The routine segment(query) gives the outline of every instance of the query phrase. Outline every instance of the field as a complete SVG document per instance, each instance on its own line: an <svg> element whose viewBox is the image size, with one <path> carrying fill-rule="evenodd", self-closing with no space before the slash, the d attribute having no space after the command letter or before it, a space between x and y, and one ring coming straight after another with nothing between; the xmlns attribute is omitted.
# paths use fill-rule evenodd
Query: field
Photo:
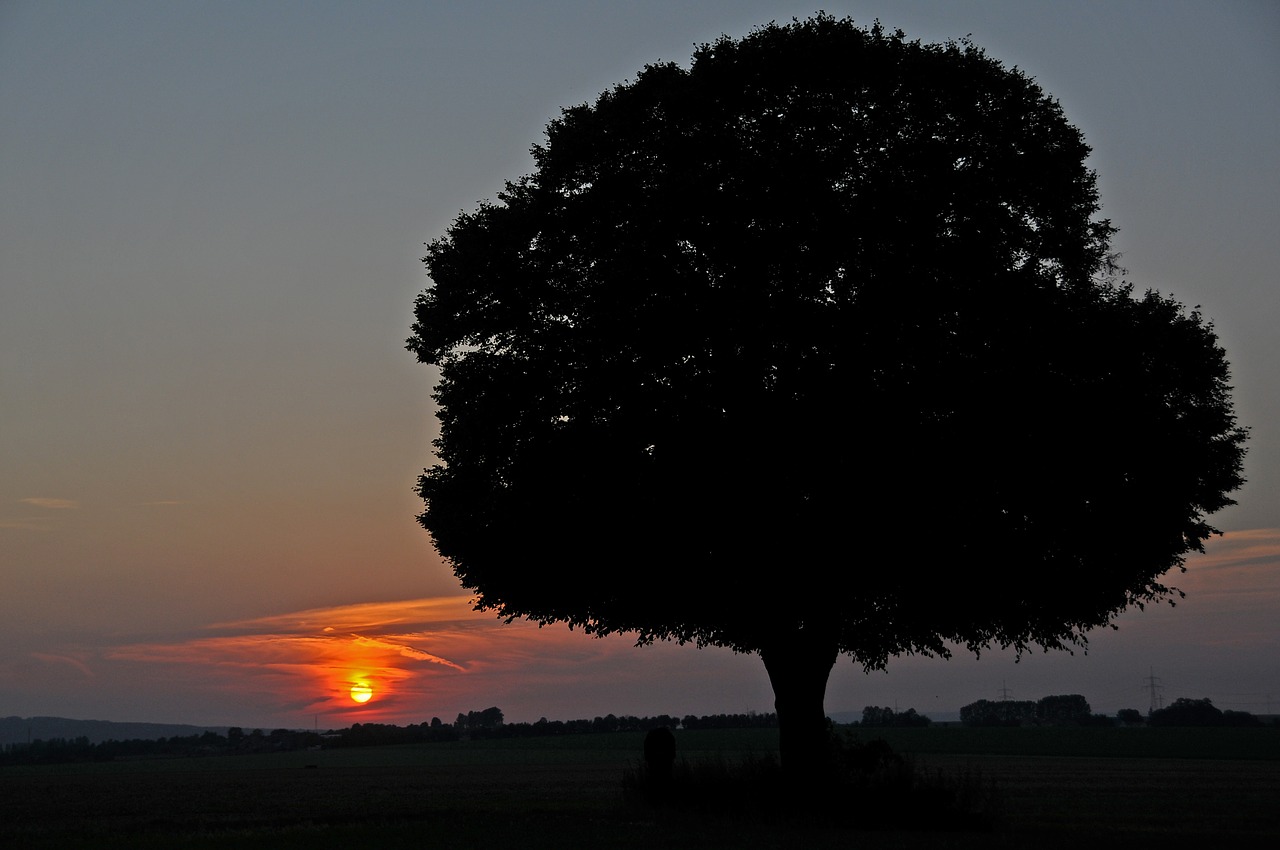
<svg viewBox="0 0 1280 850"><path fill-rule="evenodd" d="M1161 847L1280 847L1280 729L987 729L933 728L878 731L899 752L910 754L919 772L963 778L967 786L995 791L996 825L984 831L922 831L905 822L871 832L746 811L656 809L624 791L623 774L638 763L642 735L628 733L298 752L261 755L0 768L0 846L20 848L318 848L364 846L380 848L686 848L820 848ZM777 744L772 730L712 731L679 732L681 757L713 770L767 753Z"/></svg>

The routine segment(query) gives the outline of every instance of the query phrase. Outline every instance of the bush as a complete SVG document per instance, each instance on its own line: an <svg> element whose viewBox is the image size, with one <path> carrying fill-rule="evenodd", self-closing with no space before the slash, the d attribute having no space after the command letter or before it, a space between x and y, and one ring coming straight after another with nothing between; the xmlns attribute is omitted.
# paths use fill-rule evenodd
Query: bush
<svg viewBox="0 0 1280 850"><path fill-rule="evenodd" d="M863 709L862 720L858 725L862 727L906 727L911 728L929 726L932 722L930 718L917 713L913 707L901 712L897 712L887 707L868 706Z"/></svg>
<svg viewBox="0 0 1280 850"><path fill-rule="evenodd" d="M785 775L775 755L749 756L735 763L719 757L695 762L679 759L669 781L652 775L642 760L623 774L623 790L628 799L683 813L751 818L801 818L806 822L855 829L901 828L951 830L990 830L996 822L998 797L994 784L975 772L952 774L924 770L912 758L896 753L884 740L861 741L856 735L831 733L829 771L825 776L798 777Z"/></svg>
<svg viewBox="0 0 1280 850"><path fill-rule="evenodd" d="M1150 726L1206 727L1223 725L1223 713L1206 698L1197 700L1180 697L1169 706L1151 712L1148 721Z"/></svg>
<svg viewBox="0 0 1280 850"><path fill-rule="evenodd" d="M1036 722L1038 703L1031 701L1000 701L996 702L983 699L961 707L960 714L962 724L968 726L1018 726Z"/></svg>

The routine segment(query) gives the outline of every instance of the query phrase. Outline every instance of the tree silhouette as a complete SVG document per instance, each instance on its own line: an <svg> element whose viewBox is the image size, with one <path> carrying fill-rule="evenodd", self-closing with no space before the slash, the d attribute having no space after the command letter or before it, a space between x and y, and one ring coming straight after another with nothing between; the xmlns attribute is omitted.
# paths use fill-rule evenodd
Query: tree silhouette
<svg viewBox="0 0 1280 850"><path fill-rule="evenodd" d="M825 15L699 46L689 69L662 63L550 122L532 172L457 220L424 257L433 285L418 297L410 351L440 369L438 463L420 478L424 526L482 610L603 633L624 632L761 654L774 690L787 769L816 766L825 736L824 689L839 653L871 669L904 652L948 656L951 646L1068 648L1126 608L1171 596L1159 578L1216 531L1205 521L1240 484L1244 434L1232 412L1227 363L1210 323L1161 294L1136 294L1113 264L1085 140L1034 82L967 42L929 45Z"/></svg>
<svg viewBox="0 0 1280 850"><path fill-rule="evenodd" d="M1208 698L1196 699L1178 698L1170 705L1151 712L1148 718L1149 726L1219 726L1224 724L1224 716L1222 711L1216 708Z"/></svg>

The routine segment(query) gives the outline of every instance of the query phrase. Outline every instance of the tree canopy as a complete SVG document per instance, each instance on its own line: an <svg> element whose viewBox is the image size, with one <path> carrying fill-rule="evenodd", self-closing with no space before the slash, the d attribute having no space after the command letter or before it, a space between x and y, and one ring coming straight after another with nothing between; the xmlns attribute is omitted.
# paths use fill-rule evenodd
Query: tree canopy
<svg viewBox="0 0 1280 850"><path fill-rule="evenodd" d="M1148 723L1153 726L1214 726L1223 725L1223 712L1214 706L1208 698L1197 699L1185 698L1178 698L1170 705L1151 712L1148 718Z"/></svg>
<svg viewBox="0 0 1280 850"><path fill-rule="evenodd" d="M927 45L895 33L822 15L699 46L689 67L655 63L590 103L565 109L533 149L534 171L455 221L424 257L432 284L418 299L410 351L440 369L438 463L421 477L422 523L479 606L510 617L760 652L778 690L781 668L829 667L839 652L872 669L903 653L948 654L948 646L1069 647L1126 608L1170 596L1160 578L1215 531L1206 520L1241 483L1244 433L1232 413L1227 361L1209 321L1163 294L1136 292L1114 265L1085 139L1033 80L966 41Z"/></svg>

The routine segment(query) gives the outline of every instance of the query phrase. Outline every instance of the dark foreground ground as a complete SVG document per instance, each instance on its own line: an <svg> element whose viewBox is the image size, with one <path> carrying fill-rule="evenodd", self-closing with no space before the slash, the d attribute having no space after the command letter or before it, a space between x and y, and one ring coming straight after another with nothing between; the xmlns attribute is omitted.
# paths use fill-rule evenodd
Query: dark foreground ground
<svg viewBox="0 0 1280 850"><path fill-rule="evenodd" d="M783 816L762 805L711 804L656 808L625 788L624 774L638 764L642 735L627 733L203 758L1 768L0 773L0 847L29 848L389 848L863 848L1122 847L1127 848L1280 847L1280 729L1156 730L1144 729L984 730L932 729L881 732L899 752L912 754L918 773L941 775L984 796L985 828L969 830L920 829L926 818L902 817L871 831L832 823L860 819L858 794L844 795L830 805L847 811ZM772 730L679 732L680 755L712 775L777 746Z"/></svg>

